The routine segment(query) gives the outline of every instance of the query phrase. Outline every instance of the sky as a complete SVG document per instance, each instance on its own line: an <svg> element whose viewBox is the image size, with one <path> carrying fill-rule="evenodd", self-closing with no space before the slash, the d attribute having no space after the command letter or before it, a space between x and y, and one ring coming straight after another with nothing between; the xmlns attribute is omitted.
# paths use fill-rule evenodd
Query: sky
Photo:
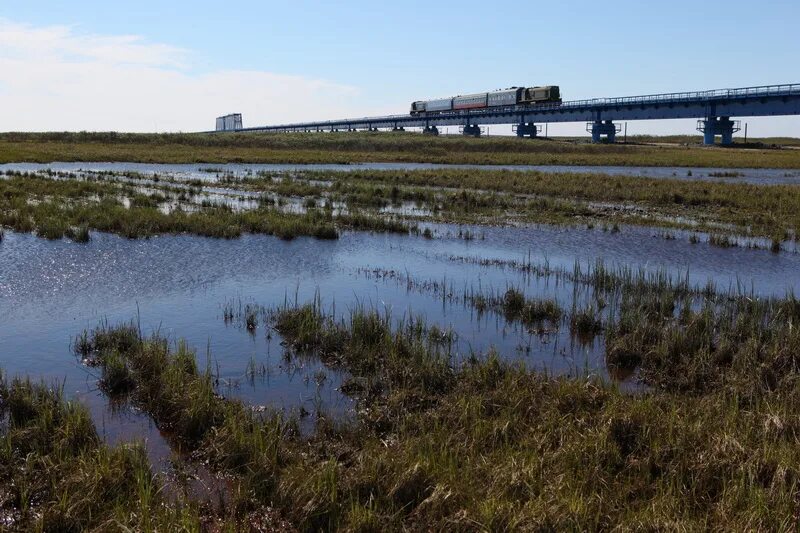
<svg viewBox="0 0 800 533"><path fill-rule="evenodd" d="M565 100L800 82L800 1L676 0L666 2L568 0L559 2L415 1L291 1L78 0L66 1L0 0L0 131L197 131L213 129L215 116L241 111L245 127L298 121L406 113L412 100L456 95L518 85L560 85ZM800 136L800 117L746 118L751 136ZM628 133L695 133L695 120L630 122ZM585 124L550 124L550 135L585 134Z"/></svg>

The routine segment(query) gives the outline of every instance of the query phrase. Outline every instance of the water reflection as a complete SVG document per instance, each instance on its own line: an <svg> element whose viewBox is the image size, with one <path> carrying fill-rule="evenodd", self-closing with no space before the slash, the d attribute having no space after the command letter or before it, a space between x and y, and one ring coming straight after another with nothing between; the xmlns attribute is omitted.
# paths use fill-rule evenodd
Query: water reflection
<svg viewBox="0 0 800 533"><path fill-rule="evenodd" d="M592 173L623 176L635 176L676 179L694 181L720 181L728 183L777 184L800 184L800 169L771 169L680 167L618 166L545 165L465 165L422 163L368 163L346 164L242 164L238 163L218 164L164 164L117 162L100 163L80 162L56 162L47 164L31 163L16 163L0 164L0 171L36 171L47 170L68 172L87 171L135 172L145 174L172 174L181 179L196 179L215 181L219 175L229 174L240 176L263 172L392 170L469 169L535 171L555 173Z"/></svg>
<svg viewBox="0 0 800 533"><path fill-rule="evenodd" d="M200 365L209 364L219 376L220 393L244 399L250 405L282 408L312 425L317 410L332 416L345 416L353 410L352 400L340 391L347 376L312 358L286 358L280 337L262 323L253 330L225 320L225 305L231 302L268 306L308 301L320 294L326 307L341 314L359 304L391 310L393 317L423 317L430 323L455 331L455 351L463 356L496 349L503 357L558 373L591 372L622 380L630 377L605 367L602 339L573 339L567 327L542 330L511 322L494 312L480 313L472 306L433 290L414 290L405 283L364 273L393 270L415 280L435 280L456 296L468 290L499 291L516 286L530 296L552 298L569 305L576 287L562 280L537 278L498 263L481 264L480 260L528 260L570 269L576 260L592 262L599 258L611 264L686 274L697 285L713 279L720 288L739 287L764 295L781 295L800 288L800 255L739 248L723 249L682 239L654 238L650 229L627 228L619 233L561 227L481 228L431 225L439 239L347 232L334 242L300 238L288 242L268 236L246 235L238 239L220 240L189 236L163 236L140 241L95 232L85 245L8 232L0 245L0 366L10 374L24 374L64 383L66 391L89 405L100 430L112 441L141 435L151 444L164 441L148 418L130 407L111 412L90 370L78 363L70 351L71 340L84 329L96 327L102 319L114 323L137 320L145 333L156 331L174 341L183 338L197 350ZM157 463L165 460L168 451L153 444L150 457ZM481 239L464 240L465 231L480 233Z"/></svg>

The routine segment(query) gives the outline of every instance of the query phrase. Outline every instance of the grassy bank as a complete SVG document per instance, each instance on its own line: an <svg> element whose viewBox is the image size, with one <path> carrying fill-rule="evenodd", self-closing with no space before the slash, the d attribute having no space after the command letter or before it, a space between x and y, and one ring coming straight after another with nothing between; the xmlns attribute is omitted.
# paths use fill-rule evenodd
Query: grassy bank
<svg viewBox="0 0 800 533"><path fill-rule="evenodd" d="M488 164L668 166L800 168L800 150L732 149L666 146L626 145L599 145L549 140L530 140L502 137L478 139L454 137L435 138L408 133L219 134L23 133L0 134L0 162L107 161L166 163L223 163L227 162L274 163L428 162L435 163Z"/></svg>

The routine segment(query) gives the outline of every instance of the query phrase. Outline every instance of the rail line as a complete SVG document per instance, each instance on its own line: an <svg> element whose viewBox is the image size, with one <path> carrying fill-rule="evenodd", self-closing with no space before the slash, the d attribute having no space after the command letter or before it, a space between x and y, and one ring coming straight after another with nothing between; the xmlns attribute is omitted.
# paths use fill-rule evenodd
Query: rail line
<svg viewBox="0 0 800 533"><path fill-rule="evenodd" d="M521 105L467 110L354 118L273 125L234 129L239 132L306 132L376 130L383 129L402 130L408 127L422 127L424 133L438 134L438 126L459 126L465 135L480 136L480 126L492 124L512 124L518 136L536 137L541 131L540 124L555 122L585 122L594 141L600 141L603 135L612 143L621 129L614 121L698 118L698 131L703 131L705 144L713 144L717 135L723 144L731 144L733 133L739 130L739 122L731 117L800 115L800 84L783 84L741 88L566 101L558 104Z"/></svg>

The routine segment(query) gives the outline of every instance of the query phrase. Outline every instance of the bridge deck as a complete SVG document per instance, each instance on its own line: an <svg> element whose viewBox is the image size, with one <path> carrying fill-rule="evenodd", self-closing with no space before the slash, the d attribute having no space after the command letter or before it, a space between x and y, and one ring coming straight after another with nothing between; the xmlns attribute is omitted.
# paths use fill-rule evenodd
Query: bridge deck
<svg viewBox="0 0 800 533"><path fill-rule="evenodd" d="M355 129L423 127L476 124L514 124L536 122L594 122L610 120L634 120L757 116L800 115L800 84L779 85L704 91L660 94L639 96L568 101L558 104L514 106L413 115L408 114L307 122L245 128L237 131L265 132L326 131L338 129Z"/></svg>

